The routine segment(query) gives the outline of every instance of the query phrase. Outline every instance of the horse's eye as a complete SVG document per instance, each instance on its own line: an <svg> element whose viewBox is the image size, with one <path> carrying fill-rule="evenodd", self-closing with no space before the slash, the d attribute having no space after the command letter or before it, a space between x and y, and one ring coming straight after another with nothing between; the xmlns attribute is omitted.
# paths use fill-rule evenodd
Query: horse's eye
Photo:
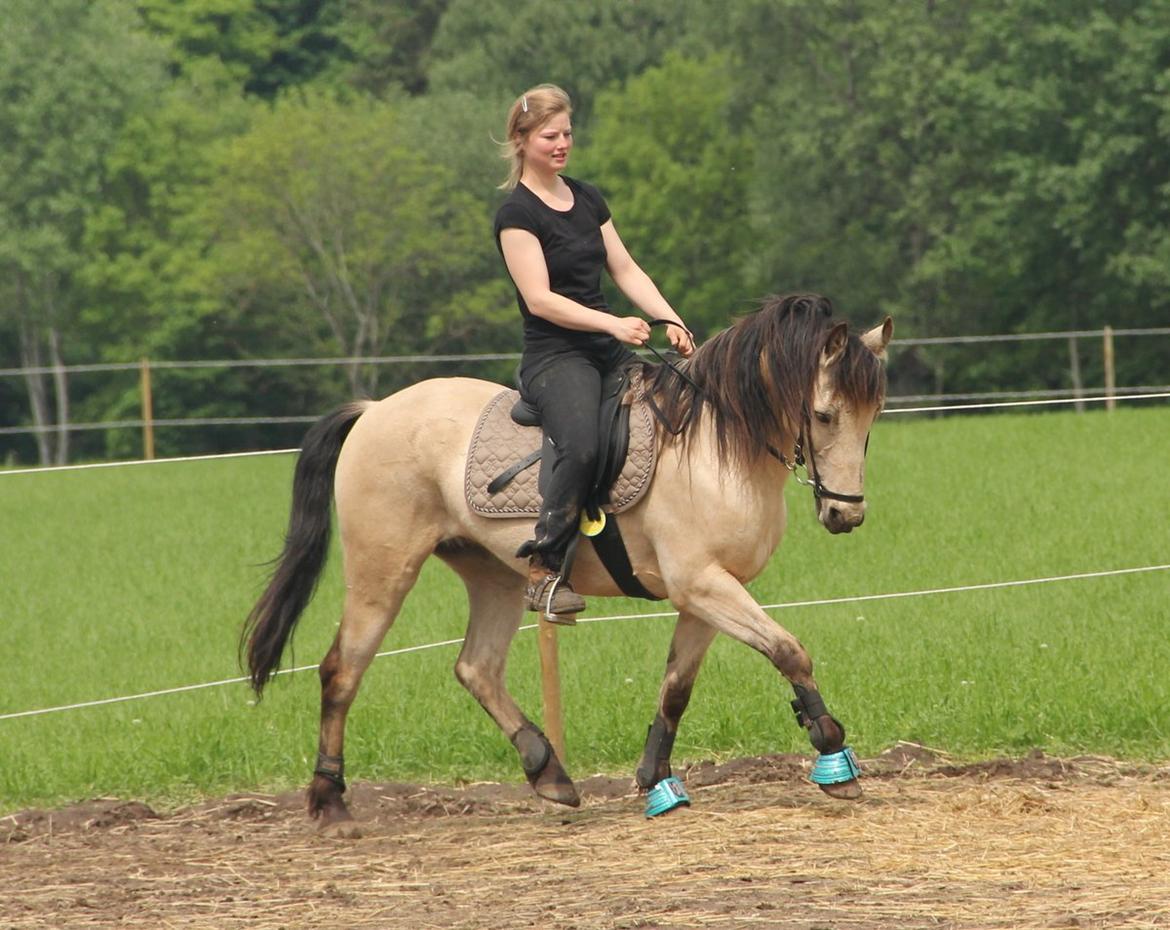
<svg viewBox="0 0 1170 930"><path fill-rule="evenodd" d="M815 416L818 421L823 424L828 424L832 422L832 417L830 413L822 411L815 411Z"/></svg>

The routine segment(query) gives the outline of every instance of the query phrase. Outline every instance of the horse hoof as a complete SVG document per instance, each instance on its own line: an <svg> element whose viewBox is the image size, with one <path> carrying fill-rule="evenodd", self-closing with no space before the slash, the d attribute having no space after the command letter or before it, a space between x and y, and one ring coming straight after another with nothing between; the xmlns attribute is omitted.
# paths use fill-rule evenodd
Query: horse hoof
<svg viewBox="0 0 1170 930"><path fill-rule="evenodd" d="M651 818L665 814L681 806L690 806L690 798L683 784L677 777L669 776L660 781L648 791L645 813L646 818Z"/></svg>
<svg viewBox="0 0 1170 930"><path fill-rule="evenodd" d="M574 784L554 756L540 773L536 777L531 779L531 784L537 795L547 800L574 808L580 806L580 797Z"/></svg>
<svg viewBox="0 0 1170 930"><path fill-rule="evenodd" d="M530 784L537 795L547 800L572 807L579 807L580 797L573 782L550 747L548 747L545 761L542 768L534 773L526 773Z"/></svg>
<svg viewBox="0 0 1170 930"><path fill-rule="evenodd" d="M359 825L354 820L340 820L321 824L318 832L323 836L333 838L350 840L362 838L363 833Z"/></svg>
<svg viewBox="0 0 1170 930"><path fill-rule="evenodd" d="M362 830L345 805L342 803L329 806L316 813L319 820L318 833L323 836L342 839L356 839L362 837Z"/></svg>
<svg viewBox="0 0 1170 930"><path fill-rule="evenodd" d="M551 780L545 784L538 780L534 787L537 794L544 799L575 808L580 805L580 796L572 781Z"/></svg>
<svg viewBox="0 0 1170 930"><path fill-rule="evenodd" d="M831 784L820 784L819 787L828 795L837 799L844 800L857 800L862 796L863 792L861 785L856 778L848 781Z"/></svg>

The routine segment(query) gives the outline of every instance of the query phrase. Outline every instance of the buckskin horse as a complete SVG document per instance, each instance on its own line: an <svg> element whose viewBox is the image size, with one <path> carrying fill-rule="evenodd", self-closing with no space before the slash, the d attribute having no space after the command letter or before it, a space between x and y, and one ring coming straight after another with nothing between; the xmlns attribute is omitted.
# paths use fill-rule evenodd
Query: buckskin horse
<svg viewBox="0 0 1170 930"><path fill-rule="evenodd" d="M818 690L807 650L755 602L743 585L762 571L786 531L784 484L802 462L820 523L831 533L849 532L864 520L863 479L868 435L886 396L885 352L894 328L890 319L859 336L833 318L831 302L815 294L775 297L705 342L680 366L646 366L645 390L657 417L659 448L652 484L637 505L622 514L622 533L636 578L654 596L669 598L678 612L660 695L635 779L645 791L671 778L670 753L702 659L720 631L762 653L792 685L794 709L829 775L812 779L834 798L860 797L859 773L841 723L830 714ZM438 556L463 579L469 600L469 621L454 673L514 745L537 796L576 807L578 792L543 732L525 716L505 688L505 657L522 620L526 562L513 554L531 532L532 518L486 519L471 511L465 496L465 464L470 438L482 410L503 388L471 378L423 380L382 400L351 402L316 422L307 433L295 469L289 529L269 584L248 617L241 641L258 695L275 671L293 628L310 599L327 556L334 502L344 560L345 599L338 633L322 662L319 754L308 793L309 812L325 826L345 833L352 818L344 799L343 741L346 718L363 676L429 555ZM582 545L573 567L573 586L586 595L613 596L622 593L589 546ZM696 513L701 514L704 532L692 532Z"/></svg>

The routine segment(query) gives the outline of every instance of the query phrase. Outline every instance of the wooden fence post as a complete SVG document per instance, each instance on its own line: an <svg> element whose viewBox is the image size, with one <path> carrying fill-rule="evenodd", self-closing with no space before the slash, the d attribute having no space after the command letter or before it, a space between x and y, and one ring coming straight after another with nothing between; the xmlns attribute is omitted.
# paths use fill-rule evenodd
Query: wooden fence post
<svg viewBox="0 0 1170 930"><path fill-rule="evenodd" d="M148 358L142 358L140 363L141 379L141 397L143 428L143 455L146 460L153 460L155 456L153 429L153 402L150 364Z"/></svg>
<svg viewBox="0 0 1170 930"><path fill-rule="evenodd" d="M1115 396L1116 386L1113 330L1111 326L1105 325L1103 333L1103 345L1106 400L1106 409L1112 411L1115 407Z"/></svg>
<svg viewBox="0 0 1170 930"><path fill-rule="evenodd" d="M1077 412L1083 412L1085 408L1083 400L1083 386L1079 356L1079 349L1077 336L1069 336L1068 340L1070 357L1070 375L1074 395L1076 399L1075 408Z"/></svg>
<svg viewBox="0 0 1170 930"><path fill-rule="evenodd" d="M551 623L540 613L538 624L538 638L542 677L543 719L543 731L563 764L566 758L565 752L556 624Z"/></svg>

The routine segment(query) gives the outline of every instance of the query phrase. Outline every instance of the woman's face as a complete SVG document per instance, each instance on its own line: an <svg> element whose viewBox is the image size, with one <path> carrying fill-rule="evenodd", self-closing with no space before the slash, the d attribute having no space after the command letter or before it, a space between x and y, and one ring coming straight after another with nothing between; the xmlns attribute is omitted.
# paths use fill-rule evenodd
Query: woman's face
<svg viewBox="0 0 1170 930"><path fill-rule="evenodd" d="M525 167L533 169L542 174L558 174L566 165L573 142L570 116L566 113L560 113L551 117L543 124L528 134L522 146Z"/></svg>

